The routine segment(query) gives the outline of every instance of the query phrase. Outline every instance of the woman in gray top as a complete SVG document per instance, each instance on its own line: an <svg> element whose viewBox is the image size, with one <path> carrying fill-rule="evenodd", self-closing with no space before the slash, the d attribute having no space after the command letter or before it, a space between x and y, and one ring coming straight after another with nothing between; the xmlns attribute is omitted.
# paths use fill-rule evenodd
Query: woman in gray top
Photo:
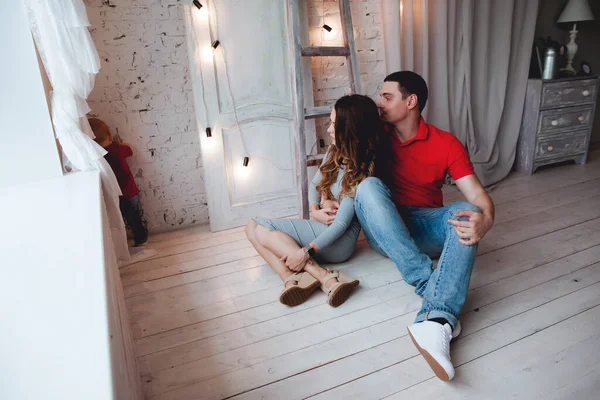
<svg viewBox="0 0 600 400"><path fill-rule="evenodd" d="M341 271L331 271L320 267L319 262L334 263L346 261L354 251L360 231L360 226L354 212L354 196L356 187L366 177L374 175L376 151L383 129L376 104L367 96L351 95L340 98L336 103L330 115L331 123L328 130L332 143L324 160L309 187L309 201L311 205L311 216L327 224L315 220L293 219L271 220L257 217L250 220L246 227L247 237L259 253L284 281L284 288L280 295L280 302L291 306L301 304L316 287L320 286L328 296L328 304L337 307L347 299L351 291L359 282ZM320 205L331 199L337 207L323 209Z"/></svg>

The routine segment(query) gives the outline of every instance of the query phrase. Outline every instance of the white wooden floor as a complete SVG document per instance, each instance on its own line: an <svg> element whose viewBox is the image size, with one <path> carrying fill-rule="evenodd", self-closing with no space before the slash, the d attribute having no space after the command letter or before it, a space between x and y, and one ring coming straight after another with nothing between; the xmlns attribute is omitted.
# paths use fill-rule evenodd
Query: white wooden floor
<svg viewBox="0 0 600 400"><path fill-rule="evenodd" d="M145 394L148 399L423 399L599 399L600 387L600 150L593 150L587 165L565 165L541 171L530 177L514 173L491 193L497 207L496 225L480 245L467 302L461 316L464 332L452 345L452 359L457 368L455 379L448 384L438 380L410 341L406 331L421 303L391 262L372 251L363 239L354 258L339 267L362 280L359 289L337 310L325 304L325 295L318 290L306 303L292 309L277 302L282 283L247 242L241 228L212 234L204 227L152 236L150 247L159 251L156 257L121 269ZM451 188L447 191L446 202L457 200L460 195Z"/></svg>

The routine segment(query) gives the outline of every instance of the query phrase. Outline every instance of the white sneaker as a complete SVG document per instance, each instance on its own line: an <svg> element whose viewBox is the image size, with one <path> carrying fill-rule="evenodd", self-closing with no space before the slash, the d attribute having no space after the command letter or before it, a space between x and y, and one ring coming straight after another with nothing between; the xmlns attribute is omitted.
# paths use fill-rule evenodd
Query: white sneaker
<svg viewBox="0 0 600 400"><path fill-rule="evenodd" d="M444 381L448 381L454 377L454 368L451 362L450 355L450 342L452 339L452 327L448 324L442 325L436 322L428 321L423 321L412 325L408 327L409 334L413 342L419 351L421 353L437 376Z"/></svg>

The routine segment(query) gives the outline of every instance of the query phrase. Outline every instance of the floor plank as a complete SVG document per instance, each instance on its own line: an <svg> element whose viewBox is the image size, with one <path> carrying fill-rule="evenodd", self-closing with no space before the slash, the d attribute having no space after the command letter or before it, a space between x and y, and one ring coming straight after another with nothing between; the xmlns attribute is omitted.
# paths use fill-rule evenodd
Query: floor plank
<svg viewBox="0 0 600 400"><path fill-rule="evenodd" d="M167 277L214 266L240 260L258 255L256 251L253 247L243 245L241 249L232 250L230 247L224 246L216 250L223 252L208 256L204 255L197 258L193 255L187 257L195 257L187 262L175 262L171 265L171 260L167 257L155 260L150 260L149 263L154 262L153 264L143 264L140 271L131 270L123 271L123 276L124 286L150 280L162 279ZM138 266L135 263L132 267ZM129 266L122 268L124 269L129 268Z"/></svg>
<svg viewBox="0 0 600 400"><path fill-rule="evenodd" d="M559 388L548 392L542 393L535 399L559 400L566 399L589 400L596 400L600 391L600 361L594 365L588 373L582 376L572 379Z"/></svg>
<svg viewBox="0 0 600 400"><path fill-rule="evenodd" d="M245 241L246 237L245 232L231 232L231 233L203 239L195 239L190 242L180 242L166 246L164 241L156 245L147 246L156 250L157 250L157 254L150 259L165 257L165 256L174 255L215 246L222 244L238 241Z"/></svg>
<svg viewBox="0 0 600 400"><path fill-rule="evenodd" d="M178 230L169 231L157 234L152 234L149 240L149 244L155 248L159 248L163 246L167 247L172 245L196 241L231 234L237 232L243 232L244 228L242 227L215 232L210 231L210 228L208 224L200 225Z"/></svg>

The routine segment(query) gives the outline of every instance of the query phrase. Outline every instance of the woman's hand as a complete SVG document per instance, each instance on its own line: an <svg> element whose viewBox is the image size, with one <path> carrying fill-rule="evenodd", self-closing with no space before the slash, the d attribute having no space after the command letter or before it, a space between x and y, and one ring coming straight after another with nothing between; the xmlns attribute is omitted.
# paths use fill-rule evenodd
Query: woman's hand
<svg viewBox="0 0 600 400"><path fill-rule="evenodd" d="M323 208L319 209L313 206L310 214L311 218L315 220L324 224L329 225L333 223L335 219L336 214L339 207L339 203L333 200L328 200L323 203Z"/></svg>
<svg viewBox="0 0 600 400"><path fill-rule="evenodd" d="M285 265L291 270L295 272L301 271L304 267L309 259L308 255L302 247L290 255L283 255L280 259L285 262Z"/></svg>

